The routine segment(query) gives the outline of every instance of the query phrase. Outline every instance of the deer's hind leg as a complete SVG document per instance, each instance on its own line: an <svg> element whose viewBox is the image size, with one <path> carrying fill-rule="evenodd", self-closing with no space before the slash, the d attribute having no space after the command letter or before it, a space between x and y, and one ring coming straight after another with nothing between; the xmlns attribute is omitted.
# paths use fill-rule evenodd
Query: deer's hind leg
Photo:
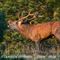
<svg viewBox="0 0 60 60"><path fill-rule="evenodd" d="M60 39L60 27L58 27L55 32L54 35L59 41Z"/></svg>

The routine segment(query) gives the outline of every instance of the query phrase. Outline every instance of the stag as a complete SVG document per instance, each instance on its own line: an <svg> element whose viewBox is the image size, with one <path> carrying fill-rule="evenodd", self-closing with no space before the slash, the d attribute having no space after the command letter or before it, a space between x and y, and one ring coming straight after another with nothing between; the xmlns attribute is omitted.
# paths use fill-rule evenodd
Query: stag
<svg viewBox="0 0 60 60"><path fill-rule="evenodd" d="M34 16L33 17L32 19L36 18L35 14L30 14L30 11L29 14L27 16L23 17L22 16L18 18L20 19L17 21L9 20L8 23L10 28L14 30L14 29L18 31L20 34L21 32L21 36L22 35L28 39L29 39L35 42L40 41L46 38L51 35L53 35L58 39L60 40L60 22L58 21L52 22L48 22L35 24L25 24L23 23L24 19L25 19L30 16Z"/></svg>
<svg viewBox="0 0 60 60"><path fill-rule="evenodd" d="M32 19L36 18L35 14L30 14L30 12L27 16L23 17L19 17L19 20L17 21L10 20L8 21L9 27L12 29L16 29L20 34L21 32L21 36L22 35L28 39L32 40L33 42L37 43L42 40L46 38L51 35L51 36L54 35L59 41L60 39L60 22L59 21L49 22L42 23L34 24L25 24L23 23L24 19L25 19L30 16L32 16ZM36 44L36 49L38 47Z"/></svg>

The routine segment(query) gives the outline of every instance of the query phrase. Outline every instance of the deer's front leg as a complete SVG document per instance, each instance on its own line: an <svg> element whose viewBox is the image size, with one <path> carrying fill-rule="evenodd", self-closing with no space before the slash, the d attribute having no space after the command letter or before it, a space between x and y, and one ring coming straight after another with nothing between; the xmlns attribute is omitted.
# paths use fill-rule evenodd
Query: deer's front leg
<svg viewBox="0 0 60 60"><path fill-rule="evenodd" d="M33 51L33 60L37 60L39 51L39 41L36 41L35 44L35 49Z"/></svg>
<svg viewBox="0 0 60 60"><path fill-rule="evenodd" d="M35 42L35 47L36 53L39 53L39 41Z"/></svg>

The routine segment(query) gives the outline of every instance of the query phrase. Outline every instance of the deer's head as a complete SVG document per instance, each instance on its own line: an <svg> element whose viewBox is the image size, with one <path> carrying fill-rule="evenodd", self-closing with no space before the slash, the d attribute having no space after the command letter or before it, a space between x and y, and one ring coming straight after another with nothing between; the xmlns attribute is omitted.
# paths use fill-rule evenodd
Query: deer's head
<svg viewBox="0 0 60 60"><path fill-rule="evenodd" d="M26 18L30 16L32 17L30 20L34 19L34 18L36 18L35 14L30 14L30 11L29 14L26 16L24 18L23 16L20 16L19 19L16 21L16 20L10 20L8 21L8 27L13 30L15 29L18 29L17 25L19 24L19 25L21 27L24 23L23 23L25 19L26 20ZM33 17L32 16L33 16Z"/></svg>

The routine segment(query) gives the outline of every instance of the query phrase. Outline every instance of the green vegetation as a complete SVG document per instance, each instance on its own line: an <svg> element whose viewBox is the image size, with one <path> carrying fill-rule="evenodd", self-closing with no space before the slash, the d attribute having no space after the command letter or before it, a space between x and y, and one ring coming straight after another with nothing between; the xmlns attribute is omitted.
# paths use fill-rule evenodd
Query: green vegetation
<svg viewBox="0 0 60 60"><path fill-rule="evenodd" d="M30 44L33 44L34 46L34 43L28 40L21 36L18 32L14 31L11 31L11 30L7 28L7 22L9 19L13 19L17 20L18 18L17 13L18 13L22 16L26 15L27 13L31 11L33 14L33 12L37 12L40 14L38 15L43 17L39 17L35 18L37 19L31 20L31 23L35 22L33 23L38 23L52 21L57 21L55 20L59 21L60 19L60 0L0 0L0 32L1 30L0 34L1 40L0 38L0 43L8 41L9 42L11 43L7 43L11 45L8 46L12 45L14 48L13 44L15 44L11 42L14 42L16 43L16 46L18 42L20 42L24 45L26 45L30 46ZM43 41L43 44L47 45L46 44L50 46L54 46L58 45L59 42L58 42L56 38L53 37L55 36L51 37L49 37L49 38L45 40L47 41ZM18 47L17 48L18 50Z"/></svg>

